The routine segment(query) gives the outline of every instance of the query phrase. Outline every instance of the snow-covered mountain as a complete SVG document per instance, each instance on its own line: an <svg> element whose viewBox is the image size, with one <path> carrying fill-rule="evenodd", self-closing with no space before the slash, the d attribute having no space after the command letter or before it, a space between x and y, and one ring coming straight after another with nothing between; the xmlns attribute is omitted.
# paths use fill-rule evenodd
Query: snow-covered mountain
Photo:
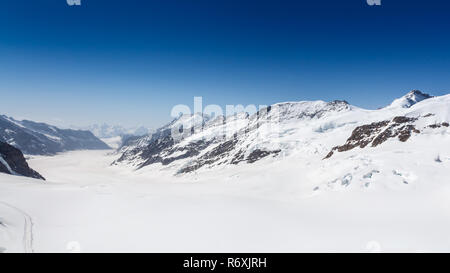
<svg viewBox="0 0 450 273"><path fill-rule="evenodd" d="M101 138L109 138L127 136L142 136L150 133L150 129L143 126L134 127L126 128L122 126L118 125L110 125L105 123L101 124L94 124L89 126L76 128L91 131L96 137Z"/></svg>
<svg viewBox="0 0 450 273"><path fill-rule="evenodd" d="M4 142L0 142L0 173L4 173L14 175L24 176L34 178L45 180L40 174L29 167L21 151L18 149Z"/></svg>
<svg viewBox="0 0 450 273"><path fill-rule="evenodd" d="M388 107L395 108L401 107L402 108L409 108L415 104L422 101L426 99L432 98L432 96L428 94L422 92L418 90L413 90L408 93L400 98L394 100Z"/></svg>
<svg viewBox="0 0 450 273"><path fill-rule="evenodd" d="M252 115L243 112L227 117L221 116L211 119L207 116L197 114L190 116L183 116L173 121L160 129L154 134L130 140L124 144L120 150L121 156L114 164L124 162L139 168L158 163L164 166L175 168L177 173L184 173L191 172L206 166L210 167L229 164L252 163L263 158L284 155L305 146L308 141L295 136L303 133L304 126L314 125L319 121L328 121L328 123L316 125L315 131L325 131L335 127L346 126L345 122L341 124L332 124L334 117L344 117L353 111L358 111L358 109L344 101L326 102L322 101L304 102L289 102L276 104L263 109ZM308 145L308 152L325 149L320 145ZM182 135L177 134L182 130Z"/></svg>
<svg viewBox="0 0 450 273"><path fill-rule="evenodd" d="M84 149L109 149L109 146L96 137L89 131L65 129L61 129L54 126L43 123L39 123L27 120L18 121L13 118L2 115L0 117L0 140L13 146L21 150L23 153L33 155L51 155L59 152Z"/></svg>
<svg viewBox="0 0 450 273"><path fill-rule="evenodd" d="M152 168L168 170L176 174L192 173L213 168L254 163L263 159L273 161L298 157L323 159L332 157L333 153L347 151L356 147L363 148L367 146L374 147L382 146L385 141L405 142L425 134L449 135L448 123L450 119L450 96L433 97L416 90L414 90L393 102L390 106L376 110L366 110L351 105L344 101L307 101L279 103L260 110L255 114L240 113L232 116L211 118L200 114L181 117L162 127L152 134L128 139L118 151L120 157L112 163L116 165L123 164L139 169L149 166Z"/></svg>

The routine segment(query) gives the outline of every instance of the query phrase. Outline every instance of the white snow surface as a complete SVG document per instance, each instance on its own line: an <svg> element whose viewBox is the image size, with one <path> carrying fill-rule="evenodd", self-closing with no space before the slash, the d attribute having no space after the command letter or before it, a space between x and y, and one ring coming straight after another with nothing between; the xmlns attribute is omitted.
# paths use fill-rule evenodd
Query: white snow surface
<svg viewBox="0 0 450 273"><path fill-rule="evenodd" d="M274 161L269 165L265 162L257 162L252 165L241 165L222 170L176 177L169 172L154 172L143 169L137 172L122 166L109 166L114 156L107 151L84 151L70 152L51 157L34 157L29 164L47 178L47 182L21 177L0 174L0 199L2 203L19 209L31 217L33 243L31 249L36 252L68 252L74 249L84 252L292 252L315 251L325 252L346 251L406 251L411 252L450 251L450 202L449 197L450 141L442 136L431 136L423 141L404 143L399 147L393 143L380 152L365 155L359 151L337 154L335 159L327 161L311 160L300 157ZM8 252L26 252L23 230L26 218L10 207L0 206L0 246ZM432 148L430 144L436 142L446 146ZM434 161L439 153L442 163Z"/></svg>

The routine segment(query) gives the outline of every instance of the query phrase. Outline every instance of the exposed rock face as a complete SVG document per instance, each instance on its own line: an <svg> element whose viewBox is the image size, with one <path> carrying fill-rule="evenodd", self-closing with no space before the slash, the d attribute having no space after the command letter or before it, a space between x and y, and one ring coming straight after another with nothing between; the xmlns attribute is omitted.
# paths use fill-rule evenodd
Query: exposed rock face
<svg viewBox="0 0 450 273"><path fill-rule="evenodd" d="M233 151L237 143L237 140L228 140L228 141L221 143L215 147L210 151L206 153L200 157L194 162L188 166L181 169L178 173L185 173L194 171L206 165L210 165L215 162L217 162L226 157Z"/></svg>
<svg viewBox="0 0 450 273"><path fill-rule="evenodd" d="M0 141L0 172L15 175L20 175L29 177L39 179L45 180L40 174L29 167L21 151L14 147L10 145Z"/></svg>
<svg viewBox="0 0 450 273"><path fill-rule="evenodd" d="M414 118L410 118L402 116L398 116L393 119L388 125L386 129L385 129L374 139L372 143L372 147L377 146L386 141L387 139L397 137L402 142L407 141L410 137L412 132L417 133L421 133L415 127L412 123L418 119Z"/></svg>
<svg viewBox="0 0 450 273"><path fill-rule="evenodd" d="M449 127L449 123L447 122L441 122L443 123L438 123L429 125L428 127L431 128L435 129L436 128L445 127Z"/></svg>
<svg viewBox="0 0 450 273"><path fill-rule="evenodd" d="M38 123L26 120L20 121L4 116L0 116L0 140L9 144L19 149L25 154L38 155L51 155L65 151L86 149L90 150L99 149L109 149L109 146L96 137L89 131L62 129L43 123Z"/></svg>
<svg viewBox="0 0 450 273"><path fill-rule="evenodd" d="M404 116L398 116L390 120L382 121L360 126L354 129L350 137L349 137L344 145L333 147L324 159L329 158L333 155L335 151L342 152L350 150L356 147L363 148L370 144L372 148L381 144L391 138L398 138L398 141L405 142L410 138L413 133L419 134L421 132L416 127L415 123L419 118L408 117ZM427 126L431 128L437 128L441 126L441 124L434 124ZM449 125L445 121L442 126Z"/></svg>
<svg viewBox="0 0 450 273"><path fill-rule="evenodd" d="M256 149L248 155L246 160L248 163L252 163L257 161L272 154L276 155L277 154L282 151L280 150L268 151L257 149Z"/></svg>
<svg viewBox="0 0 450 273"><path fill-rule="evenodd" d="M216 146L213 150L205 154L196 160L195 163L181 169L178 173L186 173L194 171L204 166L212 165L214 163L226 160L218 165L225 163L237 164L244 161L248 163L253 163L261 159L270 155L277 155L281 150L269 151L257 149L253 151L245 158L245 151L239 151L232 156L232 159L229 163L226 159L230 157L233 152L238 141L236 140L230 140Z"/></svg>

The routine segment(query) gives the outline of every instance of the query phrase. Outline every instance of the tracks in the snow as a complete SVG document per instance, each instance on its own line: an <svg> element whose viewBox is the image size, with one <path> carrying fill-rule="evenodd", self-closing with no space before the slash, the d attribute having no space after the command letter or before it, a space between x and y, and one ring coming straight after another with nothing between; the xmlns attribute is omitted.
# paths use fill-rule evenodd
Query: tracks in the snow
<svg viewBox="0 0 450 273"><path fill-rule="evenodd" d="M27 213L20 209L5 202L0 201L0 204L11 209L16 212L20 214L24 219L23 243L24 252L28 253L32 253L34 252L33 245L33 221L32 219Z"/></svg>

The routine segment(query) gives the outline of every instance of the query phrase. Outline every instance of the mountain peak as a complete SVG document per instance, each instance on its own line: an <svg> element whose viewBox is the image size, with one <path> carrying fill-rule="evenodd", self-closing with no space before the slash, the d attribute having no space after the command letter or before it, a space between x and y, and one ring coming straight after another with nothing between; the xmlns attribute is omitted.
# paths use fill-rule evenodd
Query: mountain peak
<svg viewBox="0 0 450 273"><path fill-rule="evenodd" d="M430 95L422 92L419 90L412 90L405 95L399 98L394 100L391 104L390 107L394 107L409 108L415 104L422 101L426 99L428 99L434 97Z"/></svg>
<svg viewBox="0 0 450 273"><path fill-rule="evenodd" d="M413 90L409 92L404 96L407 97L419 96L427 98L431 98L432 96L419 90Z"/></svg>

